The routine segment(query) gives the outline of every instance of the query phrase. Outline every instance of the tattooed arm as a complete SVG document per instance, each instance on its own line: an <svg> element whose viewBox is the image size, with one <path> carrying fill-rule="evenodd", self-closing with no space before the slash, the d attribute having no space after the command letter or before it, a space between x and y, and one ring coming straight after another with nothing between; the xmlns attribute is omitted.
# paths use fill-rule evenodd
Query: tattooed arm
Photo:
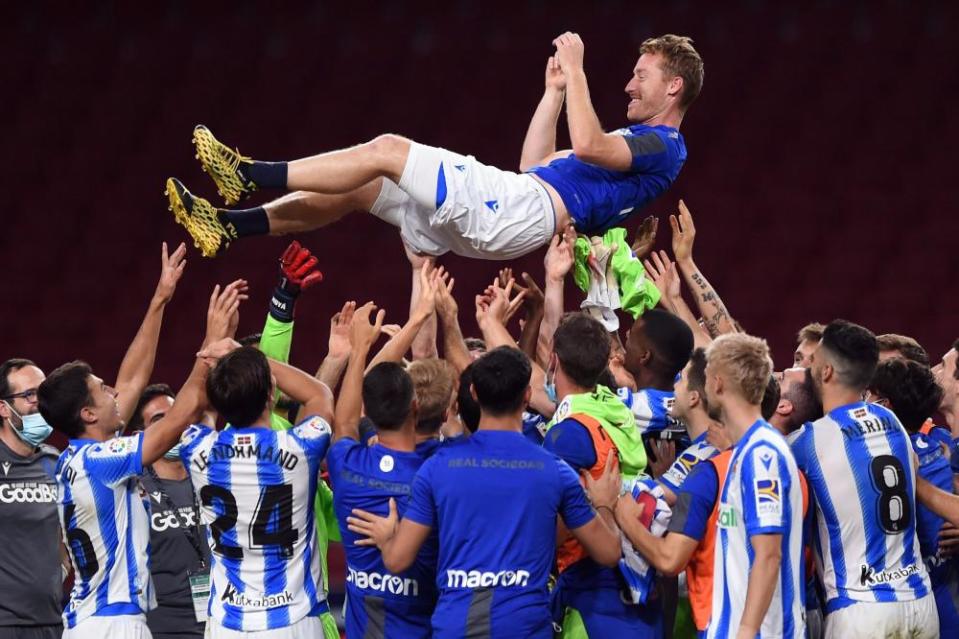
<svg viewBox="0 0 959 639"><path fill-rule="evenodd" d="M738 331L726 307L719 296L695 263L692 256L692 248L695 235L695 229L691 214L682 200L679 202L679 216L671 215L670 220L672 231L672 246L677 265L687 285L695 298L697 306L702 316L705 329L714 338L719 335Z"/></svg>

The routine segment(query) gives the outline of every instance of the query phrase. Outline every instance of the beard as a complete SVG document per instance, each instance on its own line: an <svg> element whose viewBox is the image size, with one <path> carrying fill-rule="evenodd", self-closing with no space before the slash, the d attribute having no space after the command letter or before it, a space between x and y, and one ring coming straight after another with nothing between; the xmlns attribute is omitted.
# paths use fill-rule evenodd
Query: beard
<svg viewBox="0 0 959 639"><path fill-rule="evenodd" d="M813 395L819 404L821 405L822 401L822 393L821 380L813 376L811 368L806 368L806 375L803 383L811 390Z"/></svg>

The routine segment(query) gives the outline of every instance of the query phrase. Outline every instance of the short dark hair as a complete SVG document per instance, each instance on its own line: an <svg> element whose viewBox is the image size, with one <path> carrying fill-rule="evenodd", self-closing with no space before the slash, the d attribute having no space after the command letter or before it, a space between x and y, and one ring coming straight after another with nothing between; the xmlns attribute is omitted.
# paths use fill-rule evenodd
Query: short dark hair
<svg viewBox="0 0 959 639"><path fill-rule="evenodd" d="M267 357L252 345L238 348L219 360L207 378L206 389L210 402L217 411L233 426L242 427L254 424L266 409L271 399L272 379Z"/></svg>
<svg viewBox="0 0 959 639"><path fill-rule="evenodd" d="M601 374L608 367L610 348L610 337L604 326L594 318L582 312L570 312L562 317L554 334L553 349L565 374L578 386L585 388L591 388L595 386Z"/></svg>
<svg viewBox="0 0 959 639"><path fill-rule="evenodd" d="M839 383L851 389L858 391L865 390L872 379L878 363L879 349L875 335L863 326L838 318L829 323L824 329L821 344L834 359L835 369Z"/></svg>
<svg viewBox="0 0 959 639"><path fill-rule="evenodd" d="M473 363L470 363L460 374L457 395L457 403L459 416L468 430L473 434L477 431L481 417L481 410L479 404L473 397L471 392Z"/></svg>
<svg viewBox="0 0 959 639"><path fill-rule="evenodd" d="M38 398L39 410L47 423L70 439L76 439L84 432L85 426L80 415L82 409L94 403L88 385L88 380L92 373L91 367L85 362L77 360L60 366L51 373L38 387Z"/></svg>
<svg viewBox="0 0 959 639"><path fill-rule="evenodd" d="M383 362L373 367L363 378L362 395L365 413L374 423L378 429L391 431L398 430L409 416L415 395L414 385L410 376L399 363L392 362Z"/></svg>
<svg viewBox="0 0 959 639"><path fill-rule="evenodd" d="M28 359L22 358L11 358L0 364L0 398L4 398L10 395L12 391L9 381L9 375L27 366L37 366L34 362Z"/></svg>
<svg viewBox="0 0 959 639"><path fill-rule="evenodd" d="M658 309L650 309L643 314L643 329L651 349L654 354L655 366L658 371L670 377L674 377L685 367L694 348L694 342L692 332L683 320L669 312Z"/></svg>
<svg viewBox="0 0 959 639"><path fill-rule="evenodd" d="M915 361L895 358L887 360L878 365L870 385L870 390L875 394L885 398L889 401L891 410L895 413L905 428L910 432L917 432L923 424L938 408L943 392L930 368Z"/></svg>
<svg viewBox="0 0 959 639"><path fill-rule="evenodd" d="M902 355L905 359L913 361L928 367L931 363L927 352L914 338L908 336L890 333L877 336L878 351L882 352L895 351Z"/></svg>
<svg viewBox="0 0 959 639"><path fill-rule="evenodd" d="M769 420L775 413L781 397L781 388L779 383L775 376L771 375L763 395L760 406L763 420Z"/></svg>
<svg viewBox="0 0 959 639"><path fill-rule="evenodd" d="M690 356L689 367L687 374L687 386L690 391L695 391L700 395L701 401L705 401L705 382L706 378L705 371L707 361L705 348L700 347L695 348Z"/></svg>
<svg viewBox="0 0 959 639"><path fill-rule="evenodd" d="M175 399L176 395L170 386L164 383L158 383L147 386L142 392L127 427L129 431L139 431L144 429L145 425L143 421L142 410L149 402L158 397L165 396Z"/></svg>
<svg viewBox="0 0 959 639"><path fill-rule="evenodd" d="M238 342L242 346L251 346L259 348L260 342L262 338L262 333L258 332L246 336L239 339Z"/></svg>
<svg viewBox="0 0 959 639"><path fill-rule="evenodd" d="M482 412L495 416L502 416L517 412L524 406L526 389L530 386L531 366L527 356L516 348L501 346L490 351L475 361L472 366L472 385Z"/></svg>

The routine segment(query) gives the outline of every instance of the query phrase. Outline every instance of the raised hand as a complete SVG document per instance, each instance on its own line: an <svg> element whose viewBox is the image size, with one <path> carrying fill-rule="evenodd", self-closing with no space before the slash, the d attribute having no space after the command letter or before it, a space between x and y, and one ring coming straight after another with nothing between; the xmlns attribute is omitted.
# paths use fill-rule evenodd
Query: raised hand
<svg viewBox="0 0 959 639"><path fill-rule="evenodd" d="M331 318L330 327L330 334L328 344L328 357L339 359L345 358L349 356L351 350L350 337L350 326L356 307L356 301L349 301L343 304L343 308Z"/></svg>
<svg viewBox="0 0 959 639"><path fill-rule="evenodd" d="M247 299L248 286L246 280L239 279L229 284L221 290L219 285L215 286L209 302L207 317L207 327L205 343L209 344L227 337L234 337L238 323L240 303Z"/></svg>
<svg viewBox="0 0 959 639"><path fill-rule="evenodd" d="M684 201L680 199L679 204L679 215L670 215L670 224L672 231L672 247L674 256L677 262L686 262L692 260L692 252L696 232L692 216Z"/></svg>
<svg viewBox="0 0 959 639"><path fill-rule="evenodd" d="M515 285L515 289L523 295L524 305L528 313L533 314L543 310L545 303L545 297L543 291L529 273L523 272L521 277L526 286Z"/></svg>
<svg viewBox="0 0 959 639"><path fill-rule="evenodd" d="M360 509L352 509L352 517L347 517L348 529L358 535L364 536L364 539L359 539L354 543L359 546L376 546L381 549L395 535L399 519L395 499L389 498L389 512L387 517L382 517Z"/></svg>
<svg viewBox="0 0 959 639"><path fill-rule="evenodd" d="M172 254L168 254L168 245L163 241L161 251L161 274L154 295L156 299L164 303L169 302L173 295L177 284L183 274L186 264L186 247L184 243L180 244Z"/></svg>
<svg viewBox="0 0 959 639"><path fill-rule="evenodd" d="M416 305L411 314L411 320L415 317L424 318L431 316L435 310L436 306L436 291L431 284L431 280L434 275L441 277L445 271L443 267L432 268L432 261L422 267L419 271L419 296Z"/></svg>
<svg viewBox="0 0 959 639"><path fill-rule="evenodd" d="M286 249L280 259L280 287L294 294L309 288L323 279L322 273L316 268L318 261L307 248L301 246L299 242L294 240Z"/></svg>
<svg viewBox="0 0 959 639"><path fill-rule="evenodd" d="M669 259L665 251L660 251L651 253L650 258L644 261L644 265L648 274L661 295L661 299L666 299L672 293L678 294L679 280L675 272L675 266ZM669 290L671 285L674 291ZM669 272L672 270L672 278Z"/></svg>
<svg viewBox="0 0 959 639"><path fill-rule="evenodd" d="M212 367L222 358L234 350L242 346L231 337L226 337L205 346L197 353L197 357L203 360Z"/></svg>
<svg viewBox="0 0 959 639"><path fill-rule="evenodd" d="M350 326L350 343L353 348L360 351L367 352L380 335L386 310L381 309L377 312L375 319L371 321L372 313L378 309L373 302L369 302L354 311Z"/></svg>
<svg viewBox="0 0 959 639"><path fill-rule="evenodd" d="M555 281L562 281L574 265L574 248L576 235L571 226L567 226L563 231L552 238L544 260L547 280Z"/></svg>
<svg viewBox="0 0 959 639"><path fill-rule="evenodd" d="M556 48L556 52L555 56L559 63L559 65L565 74L569 74L583 69L584 51L584 44L581 38L578 34L570 32L566 32L554 39L553 44Z"/></svg>
<svg viewBox="0 0 959 639"><path fill-rule="evenodd" d="M649 215L641 224L637 230L635 238L631 248L634 254L637 259L644 259L652 249L655 243L658 226L658 218Z"/></svg>
<svg viewBox="0 0 959 639"><path fill-rule="evenodd" d="M545 88L548 90L565 91L566 85L566 78L562 69L556 56L550 56L547 61L545 75Z"/></svg>
<svg viewBox="0 0 959 639"><path fill-rule="evenodd" d="M452 294L453 289L455 285L455 279L451 277L449 273L438 268L433 274L430 280L430 286L435 302L435 307L438 314L444 318L456 318L458 311L458 306Z"/></svg>

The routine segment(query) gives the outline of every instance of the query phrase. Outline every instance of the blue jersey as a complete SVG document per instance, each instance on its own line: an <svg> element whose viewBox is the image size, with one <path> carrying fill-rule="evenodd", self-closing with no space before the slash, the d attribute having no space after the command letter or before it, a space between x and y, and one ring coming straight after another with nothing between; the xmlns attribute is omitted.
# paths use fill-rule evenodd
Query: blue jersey
<svg viewBox="0 0 959 639"><path fill-rule="evenodd" d="M816 506L816 560L825 590L827 614L858 602L910 601L926 596L930 591L929 579L921 557L916 525L915 470L909 436L893 413L880 405L858 402L836 408L822 418L803 427L791 444L799 466L806 475Z"/></svg>
<svg viewBox="0 0 959 639"><path fill-rule="evenodd" d="M334 508L339 522L347 564L345 621L347 636L374 639L391 637L426 638L430 637L430 619L436 603L435 575L436 567L436 535L432 534L420 550L412 567L396 575L389 572L383 564L382 555L376 547L355 545L356 540L363 538L348 529L346 520L355 508L386 516L389 498L395 499L400 517L405 513L412 490L413 478L426 458L418 452L399 452L377 444L368 446L347 437L337 441L329 450L327 464L333 489Z"/></svg>
<svg viewBox="0 0 959 639"><path fill-rule="evenodd" d="M528 440L537 445L542 445L547 428L548 420L538 413L524 411L522 415L522 433Z"/></svg>
<svg viewBox="0 0 959 639"><path fill-rule="evenodd" d="M314 515L314 505L321 464L330 442L330 427L321 417L312 416L288 431L273 431L266 427L235 427L218 432L206 426L193 426L182 435L181 459L189 471L200 502L202 519L208 526L208 539L211 549L211 592L209 606L211 622L232 630L249 632L285 628L305 618L327 612Z"/></svg>
<svg viewBox="0 0 959 639"><path fill-rule="evenodd" d="M633 412L637 429L644 435L658 432L668 428L685 428L685 426L671 415L671 410L675 400L674 392L648 388L634 392L626 387L622 387L617 390L617 394L626 406Z"/></svg>
<svg viewBox="0 0 959 639"><path fill-rule="evenodd" d="M563 201L574 223L578 233L588 235L601 235L611 228L623 225L626 220L668 189L676 179L686 159L686 149L683 137L678 130L664 125L654 126L637 124L613 132L624 137L633 157L631 168L626 171L615 171L582 161L574 155L554 160L549 165L532 168L532 172L555 189Z"/></svg>
<svg viewBox="0 0 959 639"><path fill-rule="evenodd" d="M746 602L749 575L756 561L751 538L757 535L781 535L781 561L774 591L757 636L763 638L801 639L805 637L803 546L803 495L796 462L785 439L770 425L760 418L735 445L726 479L720 493L714 563L714 583L711 616L707 630L707 638L723 639L734 635L739 627Z"/></svg>
<svg viewBox="0 0 959 639"><path fill-rule="evenodd" d="M528 442L519 432L481 430L469 437L444 446L422 466L413 483L413 496L404 516L409 520L438 530L439 539L437 582L440 597L431 622L435 639L481 636L493 639L519 637L552 638L552 627L548 606L547 579L555 557L557 514L562 517L568 529L577 529L596 517L574 471L554 455Z"/></svg>
<svg viewBox="0 0 959 639"><path fill-rule="evenodd" d="M55 474L59 489L59 516L75 572L75 583L63 615L65 626L69 629L91 616L142 615L156 606L149 565L149 504L138 478L142 471L142 432L130 437L115 438L105 442L90 440L71 440L68 447L60 456Z"/></svg>

